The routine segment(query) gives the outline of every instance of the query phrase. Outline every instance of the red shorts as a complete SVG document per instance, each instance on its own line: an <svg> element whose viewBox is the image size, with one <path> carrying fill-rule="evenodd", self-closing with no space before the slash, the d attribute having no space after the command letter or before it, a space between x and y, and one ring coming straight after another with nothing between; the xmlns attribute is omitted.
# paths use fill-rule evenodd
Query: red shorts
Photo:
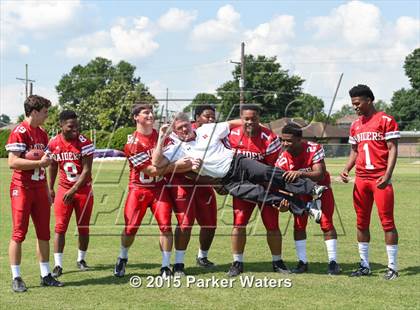
<svg viewBox="0 0 420 310"><path fill-rule="evenodd" d="M333 192L331 188L327 189L321 197L321 202L322 214L320 222L320 226L323 232L327 232L334 229L333 221L334 205L334 197ZM300 216L294 215L294 231L305 231L306 229L308 218L308 214L306 213Z"/></svg>
<svg viewBox="0 0 420 310"><path fill-rule="evenodd" d="M394 194L392 184L387 185L383 190L376 187L376 179L365 179L356 177L353 192L353 202L357 217L357 228L360 230L367 230L369 227L372 208L374 200L377 207L380 220L384 231L390 231L395 229L393 210L394 210Z"/></svg>
<svg viewBox="0 0 420 310"><path fill-rule="evenodd" d="M212 186L183 185L181 186L173 186L169 187L174 203L174 211L177 218L178 226L182 229L191 229L196 218L200 227L209 228L216 228L217 222L217 206L216 197Z"/></svg>
<svg viewBox="0 0 420 310"><path fill-rule="evenodd" d="M168 189L165 187L148 188L140 187L130 187L124 209L125 227L125 235L135 235L137 232L148 207L150 207L153 214L159 226L160 232L166 232L171 231L171 223L172 201L170 197Z"/></svg>
<svg viewBox="0 0 420 310"><path fill-rule="evenodd" d="M248 223L256 204L252 202L246 201L233 197L233 207L234 223L234 227L237 228L246 227ZM267 231L279 230L279 222L278 224L279 216L279 212L277 209L270 206L262 206L258 205L261 212L261 217L264 225Z"/></svg>
<svg viewBox="0 0 420 310"><path fill-rule="evenodd" d="M57 190L56 196L54 202L54 209L56 225L55 226L55 232L59 234L65 234L67 230L72 213L74 208L76 216L76 222L78 229L79 235L89 235L89 225L93 207L93 192L91 186L86 186L78 190L74 196L71 205L67 205L63 202L65 193L70 190L59 186Z"/></svg>
<svg viewBox="0 0 420 310"><path fill-rule="evenodd" d="M12 183L10 187L10 192L12 212L12 220L13 226L12 239L17 242L23 242L25 239L29 223L29 218L31 215L36 233L38 239L47 241L50 240L50 204L51 206L49 195L46 187L29 188L17 186Z"/></svg>

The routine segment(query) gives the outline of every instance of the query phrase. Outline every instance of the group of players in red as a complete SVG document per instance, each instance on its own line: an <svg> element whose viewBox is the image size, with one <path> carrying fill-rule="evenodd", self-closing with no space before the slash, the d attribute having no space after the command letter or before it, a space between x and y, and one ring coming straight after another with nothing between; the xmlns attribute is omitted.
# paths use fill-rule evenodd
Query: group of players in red
<svg viewBox="0 0 420 310"><path fill-rule="evenodd" d="M14 170L10 188L13 228L9 249L9 255L12 273L12 289L16 292L27 291L20 272L21 246L27 232L30 216L34 222L37 238L37 250L41 274L41 286L64 286L57 278L64 272L62 261L66 231L74 208L79 235L77 266L81 271L88 269L85 259L89 241L89 223L93 205L92 179L91 175L94 149L93 142L79 133L77 116L73 111L65 110L59 115L61 132L49 141L46 132L40 127L47 118L50 100L32 94L24 103L26 119L11 133L6 148L9 153L9 167ZM153 107L146 103L138 103L133 107L132 116L136 124L136 131L128 137L124 150L130 166L128 193L124 209L125 227L121 236L121 246L113 274L118 277L124 276L130 248L147 209L151 208L160 230L160 246L162 253L161 276L184 275L184 258L195 219L200 226L199 249L196 261L200 267L211 268L215 264L208 259L217 224L217 210L216 197L212 185L204 185L189 176L190 171L199 171L201 163L191 158L181 158L162 166L154 164L154 156L165 133L154 129ZM398 276L397 259L398 236L393 217L394 200L391 178L397 157L398 126L391 116L375 110L373 93L366 85L357 85L349 91L355 111L361 116L351 125L349 142L352 146L349 160L340 176L345 183L349 181L349 171L356 165L356 178L353 193L353 200L357 218L357 234L361 264L350 276L365 276L371 274L368 256L370 215L375 200L385 235L388 263L385 279L393 279ZM326 169L323 146L302 140L302 129L293 123L287 124L279 137L259 122L260 111L257 105L243 105L240 112L241 119L231 123L223 143L236 153L282 170L285 182L291 183L304 177L326 187L319 200L322 211L318 221L323 232L328 256L327 274L336 275L342 272L337 262L337 234L333 224L334 200L329 173ZM294 235L298 264L290 271L282 261L282 238L278 223L279 211L287 211L289 204L286 199L276 206L258 203L262 220L267 232L267 241L272 255L273 271L283 273L303 273L309 271L306 253L306 229L309 214L294 215ZM231 237L233 260L228 272L229 277L243 273L247 225L257 203L233 197L233 228ZM199 105L195 111L195 122L191 124L175 120L172 124L172 134L181 136L217 119L212 105ZM50 206L53 201L56 221L54 247L55 267L51 273L49 264ZM34 149L46 152L41 158L35 159L28 156ZM172 212L176 215L177 223L174 238L171 220ZM174 240L175 261L171 270L170 263ZM59 181L56 193L53 188L59 170ZM312 197L301 195L298 199L309 202ZM48 166L49 178L47 183L45 170ZM163 143L171 144L171 135Z"/></svg>

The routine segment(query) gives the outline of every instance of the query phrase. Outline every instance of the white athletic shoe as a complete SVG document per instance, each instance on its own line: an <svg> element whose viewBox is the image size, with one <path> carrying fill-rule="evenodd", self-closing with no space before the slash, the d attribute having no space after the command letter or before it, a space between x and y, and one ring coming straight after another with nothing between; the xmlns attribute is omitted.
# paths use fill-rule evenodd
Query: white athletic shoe
<svg viewBox="0 0 420 310"><path fill-rule="evenodd" d="M322 214L321 205L321 200L317 199L310 202L308 202L308 211L309 215L313 217L315 221L315 222L319 224L321 219Z"/></svg>

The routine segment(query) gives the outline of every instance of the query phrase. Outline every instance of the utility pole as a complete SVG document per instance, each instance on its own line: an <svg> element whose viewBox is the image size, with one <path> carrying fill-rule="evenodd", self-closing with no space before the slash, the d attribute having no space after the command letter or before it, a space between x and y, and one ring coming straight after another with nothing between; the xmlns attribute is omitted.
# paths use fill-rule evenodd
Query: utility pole
<svg viewBox="0 0 420 310"><path fill-rule="evenodd" d="M168 96L169 98L168 88L166 88L166 100L165 109L166 115L165 122L168 122L169 117L168 106Z"/></svg>
<svg viewBox="0 0 420 310"><path fill-rule="evenodd" d="M230 61L231 63L238 64L241 66L241 73L239 81L240 95L240 105L244 104L245 102L244 94L245 74L245 54L244 50L245 48L245 44L243 41L241 44L241 60L240 62Z"/></svg>
<svg viewBox="0 0 420 310"><path fill-rule="evenodd" d="M25 78L15 78L18 80L24 81L25 83L25 98L28 98L29 95L32 95L33 88L33 84L32 83L36 81L28 78L28 64L25 64ZM29 89L29 94L28 92ZM30 85L29 84L30 81ZM30 87L30 90L29 88Z"/></svg>

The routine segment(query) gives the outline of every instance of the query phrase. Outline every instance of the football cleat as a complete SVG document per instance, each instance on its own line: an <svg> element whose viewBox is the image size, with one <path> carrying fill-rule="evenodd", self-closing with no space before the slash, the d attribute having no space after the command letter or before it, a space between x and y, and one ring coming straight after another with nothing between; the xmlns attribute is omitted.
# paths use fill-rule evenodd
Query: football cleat
<svg viewBox="0 0 420 310"><path fill-rule="evenodd" d="M84 271L90 270L88 269L90 268L87 264L85 260L80 260L82 261L77 261L77 264L76 264L79 269L79 270Z"/></svg>
<svg viewBox="0 0 420 310"><path fill-rule="evenodd" d="M283 260L279 260L277 261L273 261L272 264L274 273L275 272L286 274L290 274L291 273L290 271L284 263L284 261Z"/></svg>
<svg viewBox="0 0 420 310"><path fill-rule="evenodd" d="M207 257L205 257L201 258L197 257L196 260L197 265L201 267L207 268L211 268L215 267L215 264L213 262L209 261Z"/></svg>
<svg viewBox="0 0 420 310"><path fill-rule="evenodd" d="M399 275L397 271L393 270L393 269L388 267L387 271L386 272L383 277L384 277L385 280L392 280L396 279Z"/></svg>
<svg viewBox="0 0 420 310"><path fill-rule="evenodd" d="M229 277L235 277L242 273L243 273L243 262L235 261L234 261L230 267L228 273L227 273Z"/></svg>
<svg viewBox="0 0 420 310"><path fill-rule="evenodd" d="M307 210L310 216L314 218L315 222L319 224L322 216L321 205L321 200L317 199L318 200L313 200L307 204Z"/></svg>
<svg viewBox="0 0 420 310"><path fill-rule="evenodd" d="M61 266L57 265L58 266L55 266L52 272L52 276L56 278L60 277L61 276L63 272L63 268Z"/></svg>
<svg viewBox="0 0 420 310"><path fill-rule="evenodd" d="M22 279L21 277L17 277L12 280L12 289L14 292L21 293L27 291L27 288L25 283Z"/></svg>
<svg viewBox="0 0 420 310"><path fill-rule="evenodd" d="M167 266L160 268L160 276L165 279L170 278L170 277L174 275L173 274L171 270L168 266Z"/></svg>
<svg viewBox="0 0 420 310"><path fill-rule="evenodd" d="M302 261L300 259L296 267L291 270L292 273L299 274L308 272L308 262L305 263Z"/></svg>
<svg viewBox="0 0 420 310"><path fill-rule="evenodd" d="M128 259L123 259L119 257L118 256L117 261L114 270L114 276L119 277L123 277L125 274L125 270Z"/></svg>
<svg viewBox="0 0 420 310"><path fill-rule="evenodd" d="M173 267L173 271L172 271L174 276L185 276L184 264L182 263L175 263Z"/></svg>
<svg viewBox="0 0 420 310"><path fill-rule="evenodd" d="M337 275L341 273L341 269L337 263L336 261L331 261L328 265L328 269L327 273L330 275Z"/></svg>
<svg viewBox="0 0 420 310"><path fill-rule="evenodd" d="M357 269L350 274L350 277L354 277L369 276L372 274L370 269L369 267L365 267L360 264L358 269Z"/></svg>
<svg viewBox="0 0 420 310"><path fill-rule="evenodd" d="M313 200L317 200L317 199L321 198L321 197L323 193L327 188L326 186L320 185L315 185L312 190L311 193Z"/></svg>
<svg viewBox="0 0 420 310"><path fill-rule="evenodd" d="M48 275L44 277L40 277L41 280L40 285L42 286L59 287L63 287L64 285L63 283L57 280L49 273Z"/></svg>

